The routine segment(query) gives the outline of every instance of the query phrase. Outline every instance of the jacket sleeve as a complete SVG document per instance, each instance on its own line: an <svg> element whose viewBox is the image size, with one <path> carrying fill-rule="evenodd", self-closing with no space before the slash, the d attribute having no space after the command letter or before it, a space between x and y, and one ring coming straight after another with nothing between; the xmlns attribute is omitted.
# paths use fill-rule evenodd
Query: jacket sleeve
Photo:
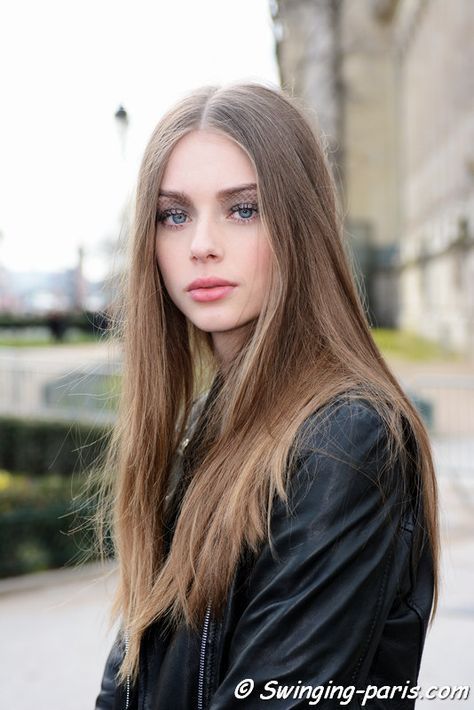
<svg viewBox="0 0 474 710"><path fill-rule="evenodd" d="M114 710L118 707L116 701L117 689L116 674L122 660L124 650L121 630L119 630L107 658L102 678L100 691L95 703L95 710Z"/></svg>
<svg viewBox="0 0 474 710"><path fill-rule="evenodd" d="M323 431L313 435L311 451L304 455L292 476L289 488L290 515L279 498L272 509L271 526L274 554L266 543L256 560L246 585L246 600L229 637L223 640L223 664L209 710L229 710L240 708L309 708L308 694L302 694L301 686L357 686L364 678L372 659L387 616L396 594L400 568L407 560L395 560L394 551L402 507L397 485L398 464L382 474L382 467L387 450L387 435L382 420L371 406L362 402L345 403L331 414ZM255 687L246 699L237 699L233 692L243 679L252 679ZM339 708L339 701L320 698L317 708ZM358 695L349 698L347 690L342 707L359 707ZM277 698L277 685L288 687Z"/></svg>

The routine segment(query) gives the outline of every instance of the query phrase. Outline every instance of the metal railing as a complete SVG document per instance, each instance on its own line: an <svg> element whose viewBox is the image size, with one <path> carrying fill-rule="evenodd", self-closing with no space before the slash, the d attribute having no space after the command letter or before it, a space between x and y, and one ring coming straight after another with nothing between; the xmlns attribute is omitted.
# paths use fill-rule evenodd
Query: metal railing
<svg viewBox="0 0 474 710"><path fill-rule="evenodd" d="M48 418L109 423L114 420L120 384L121 363L118 359L83 362L71 361L63 362L58 357L53 361L35 361L12 355L0 354L0 414L36 418ZM408 395L419 409L429 428L438 471L440 475L474 479L474 376L440 375L430 375L416 377L401 383Z"/></svg>
<svg viewBox="0 0 474 710"><path fill-rule="evenodd" d="M410 395L424 417L430 432L436 467L439 474L474 483L474 376L464 375L431 375L415 376L404 390Z"/></svg>
<svg viewBox="0 0 474 710"><path fill-rule="evenodd" d="M116 361L81 362L41 361L30 361L22 357L18 358L3 355L0 359L0 414L23 417L93 421L97 423L113 421L117 402L121 368L120 362Z"/></svg>

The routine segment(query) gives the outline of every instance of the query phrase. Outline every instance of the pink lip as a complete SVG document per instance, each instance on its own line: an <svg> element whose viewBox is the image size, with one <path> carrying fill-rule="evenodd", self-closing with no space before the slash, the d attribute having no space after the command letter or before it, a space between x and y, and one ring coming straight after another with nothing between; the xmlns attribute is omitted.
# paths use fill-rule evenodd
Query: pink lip
<svg viewBox="0 0 474 710"><path fill-rule="evenodd" d="M187 290L189 292L192 299L199 302L210 302L222 298L232 291L237 285L237 284L221 278L213 276L209 276L196 279L188 285Z"/></svg>
<svg viewBox="0 0 474 710"><path fill-rule="evenodd" d="M199 302L208 302L220 299L232 291L236 287L233 285L220 285L214 287L196 288L190 289L189 292L192 299Z"/></svg>
<svg viewBox="0 0 474 710"><path fill-rule="evenodd" d="M186 290L190 291L191 290L203 288L209 288L219 286L235 286L236 284L225 279L220 278L212 276L209 276L196 279L188 285Z"/></svg>

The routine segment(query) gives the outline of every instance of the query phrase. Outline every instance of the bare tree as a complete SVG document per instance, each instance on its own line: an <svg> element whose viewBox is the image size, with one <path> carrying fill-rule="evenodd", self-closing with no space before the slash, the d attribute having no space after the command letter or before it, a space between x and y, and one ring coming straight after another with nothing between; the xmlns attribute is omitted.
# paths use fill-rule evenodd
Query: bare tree
<svg viewBox="0 0 474 710"><path fill-rule="evenodd" d="M274 22L277 61L279 66L281 85L294 95L302 98L315 112L314 121L325 137L329 158L341 193L344 187L344 147L342 59L341 24L341 0L271 0L271 10Z"/></svg>

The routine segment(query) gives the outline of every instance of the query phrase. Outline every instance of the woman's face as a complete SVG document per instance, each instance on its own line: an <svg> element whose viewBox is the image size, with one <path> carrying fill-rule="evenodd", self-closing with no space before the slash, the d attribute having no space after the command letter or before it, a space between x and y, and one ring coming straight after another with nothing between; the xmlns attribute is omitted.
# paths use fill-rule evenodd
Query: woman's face
<svg viewBox="0 0 474 710"><path fill-rule="evenodd" d="M208 130L195 130L180 139L170 155L160 187L158 203L158 224L156 236L156 258L165 286L172 301L195 326L204 331L211 333L216 354L222 361L226 360L243 341L247 325L258 317L268 287L272 255L269 239L260 218L257 201L256 174L246 153L234 142L221 133ZM212 280L228 282L229 285L212 286ZM199 279L208 280L198 284L192 284Z"/></svg>

